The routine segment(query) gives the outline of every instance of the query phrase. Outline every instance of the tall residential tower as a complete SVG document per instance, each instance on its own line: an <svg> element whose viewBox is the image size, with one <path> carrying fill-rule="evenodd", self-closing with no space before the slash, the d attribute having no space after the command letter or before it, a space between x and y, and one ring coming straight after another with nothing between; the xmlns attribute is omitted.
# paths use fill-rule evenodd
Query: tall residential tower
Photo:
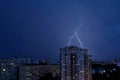
<svg viewBox="0 0 120 80"><path fill-rule="evenodd" d="M61 48L60 51L60 66L61 76L61 80L92 80L92 76L91 65L92 60L91 56L87 54L87 49L80 48L75 46L69 46L67 47Z"/></svg>

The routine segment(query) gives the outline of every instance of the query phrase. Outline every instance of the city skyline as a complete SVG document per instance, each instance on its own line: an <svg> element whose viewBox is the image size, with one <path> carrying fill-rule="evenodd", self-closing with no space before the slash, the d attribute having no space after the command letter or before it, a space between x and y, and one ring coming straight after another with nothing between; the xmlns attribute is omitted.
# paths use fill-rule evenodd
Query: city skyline
<svg viewBox="0 0 120 80"><path fill-rule="evenodd" d="M50 58L50 59L54 58L59 57L59 48L67 46L68 41L69 43L69 38L74 32L77 27L82 23L82 25L79 29L78 31L78 35L83 43L84 47L88 49L88 53L92 55L94 59L98 59L103 60L101 59L111 60L119 57L120 49L119 51L120 45L119 41L120 39L120 30L119 32L120 26L120 4L119 6L120 1L118 0L103 0L99 1L93 0L92 1L86 0L87 1L81 0L76 0L72 1L64 0L59 1L53 0L45 0L47 1L41 0L37 1L29 0L15 0L11 1L7 0L1 0L0 3L0 11L1 9L0 18L0 50L0 58L17 57L15 56L22 57L28 57L36 59L37 58ZM80 46L77 40L76 39L72 39L72 44L75 44L75 46Z"/></svg>

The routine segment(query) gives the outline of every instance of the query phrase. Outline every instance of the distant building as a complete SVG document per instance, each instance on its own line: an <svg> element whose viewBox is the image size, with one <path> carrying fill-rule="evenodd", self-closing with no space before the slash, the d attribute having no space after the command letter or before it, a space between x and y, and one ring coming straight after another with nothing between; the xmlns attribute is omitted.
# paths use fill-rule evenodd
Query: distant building
<svg viewBox="0 0 120 80"><path fill-rule="evenodd" d="M91 56L87 54L87 49L85 49L73 46L69 46L67 47L61 48L60 51L60 66L61 80L92 80L92 65L91 67L92 63L92 58Z"/></svg>
<svg viewBox="0 0 120 80"><path fill-rule="evenodd" d="M19 80L42 80L42 76L43 77L47 74L51 73L53 77L57 77L55 76L59 77L60 75L60 65L46 64L47 65L35 64L30 64L26 65L23 65L19 67ZM50 78L49 80L51 80Z"/></svg>
<svg viewBox="0 0 120 80"><path fill-rule="evenodd" d="M98 62L92 63L92 70L93 78L91 79L96 80L120 80L120 67L118 66L116 66L118 65L110 62L106 64L106 62L102 62L101 64L101 61L96 61Z"/></svg>
<svg viewBox="0 0 120 80"><path fill-rule="evenodd" d="M31 60L28 58L11 58L9 59L0 59L0 80L18 80L19 75L18 72L18 67L23 64L29 64Z"/></svg>

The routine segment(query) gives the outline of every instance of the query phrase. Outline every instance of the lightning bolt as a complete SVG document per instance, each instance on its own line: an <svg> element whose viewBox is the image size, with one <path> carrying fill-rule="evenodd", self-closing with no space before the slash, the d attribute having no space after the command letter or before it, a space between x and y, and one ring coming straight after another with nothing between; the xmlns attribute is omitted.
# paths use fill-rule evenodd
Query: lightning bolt
<svg viewBox="0 0 120 80"><path fill-rule="evenodd" d="M70 46L71 42L74 37L76 37L81 47L83 48L83 45L81 40L78 35L77 31L79 30L79 27L77 27L74 33L70 36L69 41L67 45L68 46ZM81 24L80 25L81 27Z"/></svg>
<svg viewBox="0 0 120 80"><path fill-rule="evenodd" d="M77 32L75 32L75 35L78 40L78 41L82 48L83 48L83 45L81 39L79 37Z"/></svg>
<svg viewBox="0 0 120 80"><path fill-rule="evenodd" d="M75 37L75 34L74 34L70 36L69 41L67 45L68 46L70 46L72 39L73 38Z"/></svg>

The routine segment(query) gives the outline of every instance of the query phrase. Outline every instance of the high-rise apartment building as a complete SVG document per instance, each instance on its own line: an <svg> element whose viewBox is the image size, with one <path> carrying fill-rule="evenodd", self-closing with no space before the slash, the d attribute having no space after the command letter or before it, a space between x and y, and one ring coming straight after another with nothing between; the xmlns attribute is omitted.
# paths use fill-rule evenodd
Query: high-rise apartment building
<svg viewBox="0 0 120 80"><path fill-rule="evenodd" d="M61 48L60 51L60 69L61 73L60 71L61 76L61 80L92 80L92 71L91 67L92 68L91 66L92 58L91 56L87 54L87 49L85 49L73 46L69 46L67 47Z"/></svg>

